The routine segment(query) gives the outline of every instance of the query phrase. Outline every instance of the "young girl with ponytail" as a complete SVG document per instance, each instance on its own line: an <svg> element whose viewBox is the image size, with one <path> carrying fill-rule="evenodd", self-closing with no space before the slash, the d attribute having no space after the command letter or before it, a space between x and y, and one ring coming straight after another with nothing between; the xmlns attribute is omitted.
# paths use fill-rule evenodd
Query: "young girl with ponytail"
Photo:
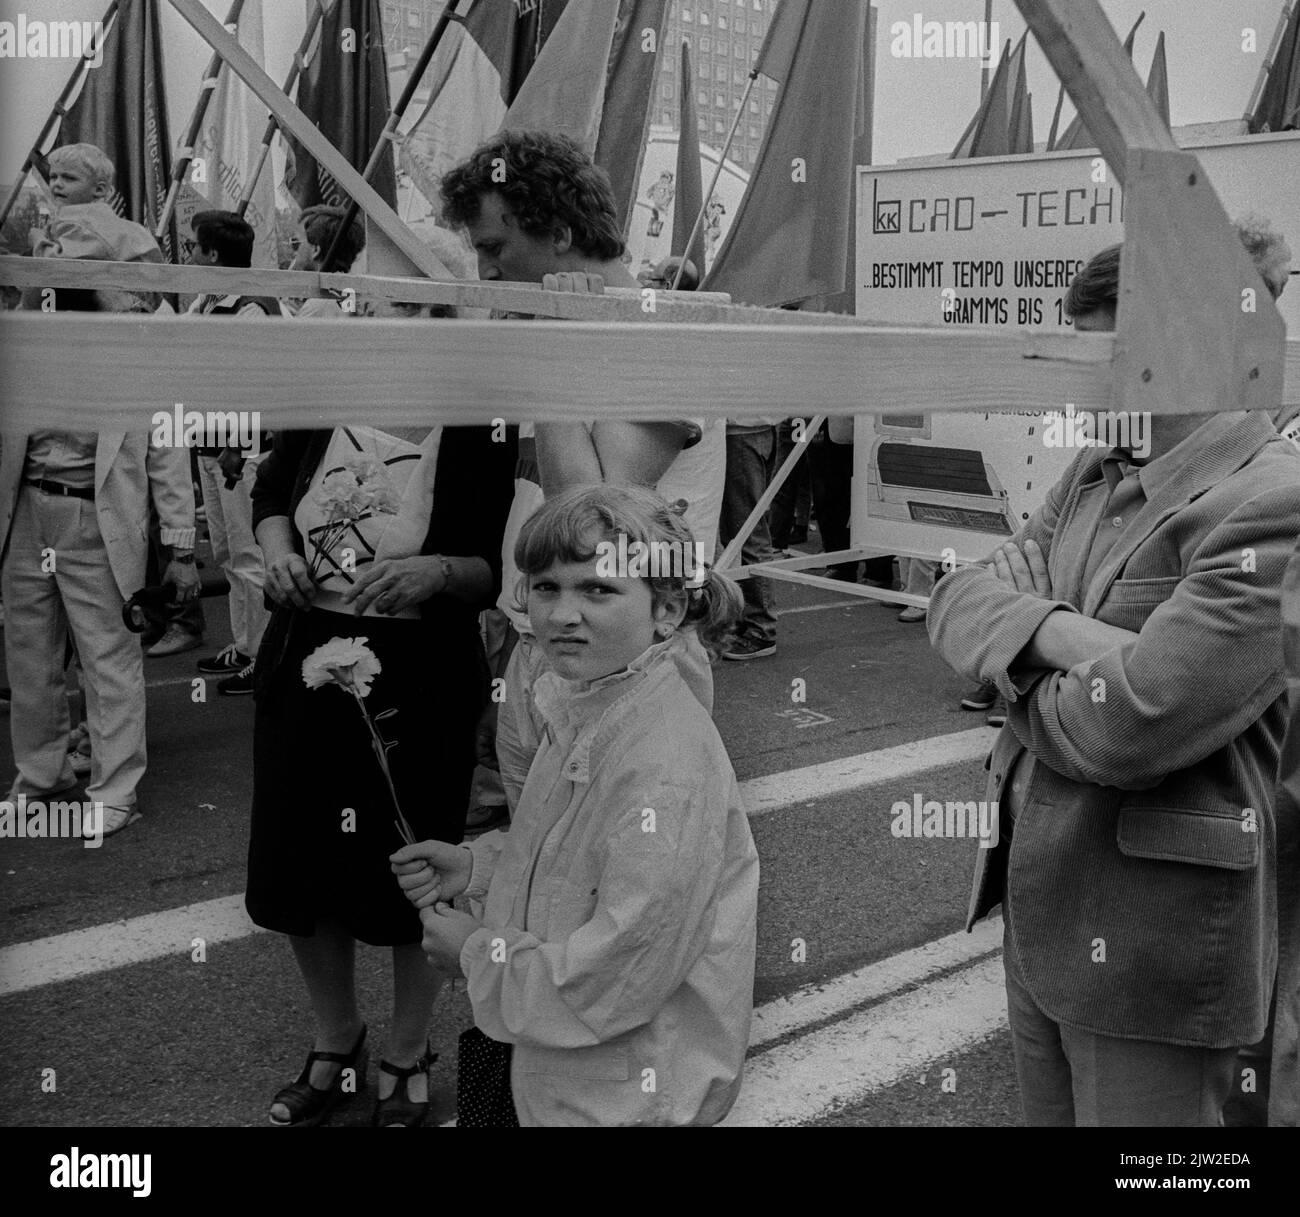
<svg viewBox="0 0 1300 1217"><path fill-rule="evenodd" d="M465 974L477 1027L461 1038L457 1115L464 1125L709 1125L726 1115L739 1090L752 1013L758 862L732 766L708 712L681 674L692 669L689 650L722 642L743 603L735 585L715 572L693 569L694 540L680 517L654 491L603 485L576 489L546 503L525 525L515 550L530 622L549 663L532 688L545 728L510 829L481 837L466 848L425 841L393 855L394 870L425 924L424 946L434 963ZM648 573L611 573L611 554L658 554ZM449 907L463 893L476 908L476 916Z"/></svg>

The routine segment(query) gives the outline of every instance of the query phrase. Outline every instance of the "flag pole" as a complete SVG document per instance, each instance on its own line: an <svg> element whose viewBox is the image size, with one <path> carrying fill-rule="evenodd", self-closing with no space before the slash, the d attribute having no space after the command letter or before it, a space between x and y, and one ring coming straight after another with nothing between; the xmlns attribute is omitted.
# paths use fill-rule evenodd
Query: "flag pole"
<svg viewBox="0 0 1300 1217"><path fill-rule="evenodd" d="M363 179L368 183L389 150L390 143L395 142L397 129L408 108L447 29L453 21L459 22L462 17L456 12L458 0L449 0L414 66L410 71L401 95L396 103L363 171ZM344 220L337 228L320 266L322 273L332 268L339 248L360 210L360 204L354 198L350 203Z"/></svg>
<svg viewBox="0 0 1300 1217"><path fill-rule="evenodd" d="M67 107L82 81L89 64L102 50L103 38L97 44L85 49L82 56L74 67L71 77L60 94L26 158L0 214L0 228L8 218L25 184L27 175L35 165L38 158L44 155L41 148L52 132L66 114ZM100 24L106 39L109 26L116 16L119 6L119 0L112 0Z"/></svg>
<svg viewBox="0 0 1300 1217"><path fill-rule="evenodd" d="M330 5L330 0L316 0L316 6L298 49L282 90L287 96L291 93L305 64L306 56L316 35L325 12ZM269 156L274 136L279 128L278 119L271 113L263 136L258 159L251 173L244 192L235 211L242 219L250 205L259 179Z"/></svg>
<svg viewBox="0 0 1300 1217"><path fill-rule="evenodd" d="M1245 119L1249 122L1253 115L1275 61L1280 44L1292 15L1292 11L1297 0L1288 0L1283 5L1283 9L1268 52L1262 64L1245 111Z"/></svg>
<svg viewBox="0 0 1300 1217"><path fill-rule="evenodd" d="M219 78L224 62L219 53L214 53L202 78L200 90L185 139L173 168L171 184L154 235L160 245L173 215L183 180L192 162L194 149L213 94L218 86ZM228 28L235 27L235 36L245 0L234 0L223 24Z"/></svg>
<svg viewBox="0 0 1300 1217"><path fill-rule="evenodd" d="M990 83L990 68L993 46L991 33L992 27L992 13L993 5L992 0L986 0L985 9L984 30L981 75L981 103L986 99Z"/></svg>
<svg viewBox="0 0 1300 1217"><path fill-rule="evenodd" d="M722 173L727 155L746 112L746 108L760 72L756 67L751 69L741 103L722 150L708 190L704 196L700 212L691 231L681 262L677 269L671 290L678 290L686 269L688 254L699 234L705 219L708 207ZM706 267L698 267L697 271L702 284L706 274Z"/></svg>

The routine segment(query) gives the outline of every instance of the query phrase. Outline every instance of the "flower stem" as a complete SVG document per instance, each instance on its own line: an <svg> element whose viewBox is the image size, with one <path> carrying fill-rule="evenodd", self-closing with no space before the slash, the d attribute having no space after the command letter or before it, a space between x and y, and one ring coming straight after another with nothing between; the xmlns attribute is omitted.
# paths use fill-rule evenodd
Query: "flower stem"
<svg viewBox="0 0 1300 1217"><path fill-rule="evenodd" d="M385 747L359 691L352 687L350 689L362 714L370 733L373 749L386 781L397 817L395 823L399 833L406 845L415 844L415 836L402 811L391 775Z"/></svg>
<svg viewBox="0 0 1300 1217"><path fill-rule="evenodd" d="M331 522L321 541L312 541L315 548L315 554L309 568L310 577L315 581L329 552L343 536L352 520L345 520Z"/></svg>

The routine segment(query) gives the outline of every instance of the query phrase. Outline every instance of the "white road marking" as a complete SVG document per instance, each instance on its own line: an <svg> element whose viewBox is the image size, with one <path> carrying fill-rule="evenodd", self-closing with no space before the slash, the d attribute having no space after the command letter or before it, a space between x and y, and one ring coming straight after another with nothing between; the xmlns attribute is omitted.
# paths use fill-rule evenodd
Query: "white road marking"
<svg viewBox="0 0 1300 1217"><path fill-rule="evenodd" d="M0 949L0 996L190 951L192 938L201 937L209 944L235 940L260 931L244 913L242 893L117 922L99 925ZM932 769L978 759L988 751L997 732L982 727L748 780L740 784L741 797L751 817L900 779Z"/></svg>
<svg viewBox="0 0 1300 1217"><path fill-rule="evenodd" d="M859 607L867 602L864 598L850 595L846 595L846 599L842 601L823 603L777 610L774 614L778 619L783 617L816 612L822 612L835 609L843 609Z"/></svg>
<svg viewBox="0 0 1300 1217"><path fill-rule="evenodd" d="M817 985L806 986L755 1009L751 1027L750 1052L800 1028L832 1018L840 1012L923 983L933 975L979 959L1001 948L1003 928L1000 916L980 922L970 934L961 931L892 956Z"/></svg>
<svg viewBox="0 0 1300 1217"><path fill-rule="evenodd" d="M185 685L190 686L196 678L202 678L209 682L214 682L228 675L235 675L233 671L228 673L214 674L204 674L196 672L191 676L179 677L146 681L146 689L151 689Z"/></svg>
<svg viewBox="0 0 1300 1217"><path fill-rule="evenodd" d="M750 779L740 784L742 800L751 818L798 804L831 797L859 789L912 776L925 771L985 758L997 737L995 728L981 727L934 737L818 764Z"/></svg>
<svg viewBox="0 0 1300 1217"><path fill-rule="evenodd" d="M0 951L0 997L172 955L189 958L194 938L202 938L207 946L265 932L251 922L244 909L243 893L9 946Z"/></svg>
<svg viewBox="0 0 1300 1217"><path fill-rule="evenodd" d="M732 1127L797 1125L830 1114L931 1065L948 1060L1007 1026L1005 984L1001 956L996 955L948 976L936 979L862 1012L753 1057L745 1063L745 1080L737 1104L722 1124Z"/></svg>

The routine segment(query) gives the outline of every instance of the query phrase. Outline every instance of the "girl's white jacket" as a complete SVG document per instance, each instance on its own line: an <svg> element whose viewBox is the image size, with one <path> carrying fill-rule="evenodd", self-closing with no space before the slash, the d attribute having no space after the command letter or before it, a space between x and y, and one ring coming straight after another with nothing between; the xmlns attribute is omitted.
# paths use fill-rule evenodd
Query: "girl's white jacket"
<svg viewBox="0 0 1300 1217"><path fill-rule="evenodd" d="M511 1082L522 1125L709 1125L723 1118L738 1094L752 1011L759 864L732 767L713 721L679 674L690 636L679 635L648 650L626 670L584 688L548 672L538 678L533 695L547 727L508 832L490 833L473 842L474 870L467 896L482 903L485 926L469 937L460 956L477 1025L488 1036L514 1045Z"/></svg>

